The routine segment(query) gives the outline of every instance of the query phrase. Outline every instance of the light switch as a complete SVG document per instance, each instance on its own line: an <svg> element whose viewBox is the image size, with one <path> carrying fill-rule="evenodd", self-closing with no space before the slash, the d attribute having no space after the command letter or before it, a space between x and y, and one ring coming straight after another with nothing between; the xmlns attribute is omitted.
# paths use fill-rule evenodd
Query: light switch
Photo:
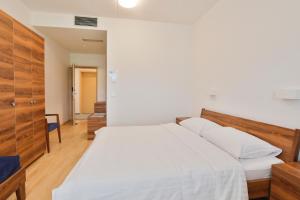
<svg viewBox="0 0 300 200"><path fill-rule="evenodd" d="M118 76L117 75L117 71L115 70L110 70L109 72L109 76L113 84L114 83L117 81Z"/></svg>

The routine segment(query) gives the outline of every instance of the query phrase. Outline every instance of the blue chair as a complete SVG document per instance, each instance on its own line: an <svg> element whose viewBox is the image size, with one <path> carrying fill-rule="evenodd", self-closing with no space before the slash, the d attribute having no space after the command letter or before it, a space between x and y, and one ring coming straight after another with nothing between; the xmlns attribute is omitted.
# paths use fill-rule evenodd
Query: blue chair
<svg viewBox="0 0 300 200"><path fill-rule="evenodd" d="M20 164L20 160L19 156L0 156L0 199L7 199L11 194L16 193L17 200L26 200L25 185L26 178L25 173L25 168L21 168Z"/></svg>
<svg viewBox="0 0 300 200"><path fill-rule="evenodd" d="M19 156L0 156L0 183L4 182L7 179L21 168L20 164L20 160Z"/></svg>
<svg viewBox="0 0 300 200"><path fill-rule="evenodd" d="M46 138L47 150L49 154L50 152L50 147L49 138L49 134L50 132L55 130L57 129L58 136L59 140L59 143L61 143L61 133L60 124L59 115L57 114L47 114L44 116L49 117L51 117L55 116L56 118L56 122L52 123L48 123L48 122L47 118L45 118L46 124Z"/></svg>

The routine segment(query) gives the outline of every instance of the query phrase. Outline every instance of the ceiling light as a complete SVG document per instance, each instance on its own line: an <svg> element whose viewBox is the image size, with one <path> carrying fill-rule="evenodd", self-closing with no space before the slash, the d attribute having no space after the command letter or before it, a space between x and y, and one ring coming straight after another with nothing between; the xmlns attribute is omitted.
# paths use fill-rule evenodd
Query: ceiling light
<svg viewBox="0 0 300 200"><path fill-rule="evenodd" d="M123 7L128 8L132 8L136 6L138 1L139 0L118 0L118 3Z"/></svg>

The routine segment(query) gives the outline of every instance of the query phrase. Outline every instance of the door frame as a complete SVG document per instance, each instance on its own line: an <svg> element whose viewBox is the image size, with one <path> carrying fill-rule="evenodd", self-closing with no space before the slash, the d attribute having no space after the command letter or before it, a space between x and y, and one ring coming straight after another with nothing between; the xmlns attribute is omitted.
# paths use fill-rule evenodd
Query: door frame
<svg viewBox="0 0 300 200"><path fill-rule="evenodd" d="M72 117L73 125L74 125L78 124L76 123L75 110L75 93L76 93L75 88L75 70L78 69L95 69L96 71L96 100L97 102L98 92L98 67L91 66L77 65L74 64L71 66L72 70L72 99L71 97L72 105Z"/></svg>

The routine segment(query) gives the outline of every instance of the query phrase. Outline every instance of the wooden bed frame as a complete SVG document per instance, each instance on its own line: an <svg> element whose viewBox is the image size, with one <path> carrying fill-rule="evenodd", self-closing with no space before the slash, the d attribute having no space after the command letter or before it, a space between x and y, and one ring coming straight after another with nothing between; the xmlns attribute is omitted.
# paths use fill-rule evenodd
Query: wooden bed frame
<svg viewBox="0 0 300 200"><path fill-rule="evenodd" d="M300 137L300 129L294 129L296 130L281 127L251 120L233 116L212 111L204 109L202 108L201 117L209 120L224 126L232 127L248 133L257 137L269 143L282 149L283 152L277 157L286 162L292 162L297 161L299 151ZM265 197L269 197L270 185L271 179L257 179L259 180L247 181L248 189L249 199L253 199Z"/></svg>

